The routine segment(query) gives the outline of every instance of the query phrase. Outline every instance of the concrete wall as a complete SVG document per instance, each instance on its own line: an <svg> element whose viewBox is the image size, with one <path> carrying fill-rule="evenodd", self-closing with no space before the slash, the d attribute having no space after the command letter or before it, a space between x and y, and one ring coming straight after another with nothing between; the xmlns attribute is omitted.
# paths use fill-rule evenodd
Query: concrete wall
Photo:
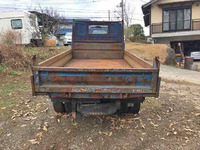
<svg viewBox="0 0 200 150"><path fill-rule="evenodd" d="M198 36L185 36L175 37L161 38L155 38L155 43L158 44L165 44L169 46L170 48L170 42L177 41L177 42L180 41L185 41L196 40L200 40L200 35Z"/></svg>
<svg viewBox="0 0 200 150"><path fill-rule="evenodd" d="M162 21L162 9L168 7L176 7L187 6L192 4L192 19L200 19L200 2L190 2L182 4L173 4L173 6L170 5L172 4L168 4L166 3L173 2L175 1L173 0L161 0L156 3L152 5L151 10L151 24L157 23L161 23ZM188 0L176 0L176 2L177 2L181 1L179 2L190 1ZM166 4L164 5L158 5L160 4Z"/></svg>

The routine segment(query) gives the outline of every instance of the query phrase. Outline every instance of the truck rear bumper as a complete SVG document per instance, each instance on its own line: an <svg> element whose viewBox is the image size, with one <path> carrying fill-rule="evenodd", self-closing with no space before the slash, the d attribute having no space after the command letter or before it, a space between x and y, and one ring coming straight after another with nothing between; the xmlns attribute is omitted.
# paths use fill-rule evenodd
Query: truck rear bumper
<svg viewBox="0 0 200 150"><path fill-rule="evenodd" d="M36 85L36 93L47 94L51 97L53 98L62 97L66 98L85 99L108 99L106 98L115 99L123 99L139 97L145 97L149 96L152 97L156 97L157 93L153 91L151 87L142 87L122 86L117 86L119 87L113 86L61 86L57 87L49 86L43 86L37 87Z"/></svg>

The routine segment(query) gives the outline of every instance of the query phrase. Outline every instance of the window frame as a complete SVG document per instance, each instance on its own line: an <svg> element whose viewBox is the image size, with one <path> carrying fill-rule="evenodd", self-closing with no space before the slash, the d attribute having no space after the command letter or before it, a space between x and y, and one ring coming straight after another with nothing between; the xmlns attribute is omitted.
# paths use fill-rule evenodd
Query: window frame
<svg viewBox="0 0 200 150"><path fill-rule="evenodd" d="M110 35L110 25L108 24L104 24L98 23L100 24L96 23L98 24L88 24L87 27L87 34L91 36L96 35L102 36L106 36ZM92 25L101 25L99 26L103 25L101 26L107 26L108 28L107 33L105 34L90 34L89 31L89 26L91 26Z"/></svg>
<svg viewBox="0 0 200 150"><path fill-rule="evenodd" d="M11 19L11 24L11 28L15 30L23 29L23 24L22 19ZM13 26L13 22L12 24L13 21L17 21L20 20L22 25L20 28L14 28Z"/></svg>
<svg viewBox="0 0 200 150"><path fill-rule="evenodd" d="M162 15L162 32L168 32L183 31L190 31L192 26L192 6L187 6L183 7L177 7L163 8ZM175 14L176 14L175 25L175 30L171 30L170 27L170 12L169 13L169 23L168 21L169 25L169 30L164 30L164 23L167 23L165 22L164 21L164 11L173 11L177 12ZM177 17L178 13L177 13L178 10L182 10L183 12L183 23L186 21L190 21L190 25L189 29L184 29L184 25L183 24L183 29L177 29ZM184 20L185 18L184 13L184 9L190 9L190 20Z"/></svg>

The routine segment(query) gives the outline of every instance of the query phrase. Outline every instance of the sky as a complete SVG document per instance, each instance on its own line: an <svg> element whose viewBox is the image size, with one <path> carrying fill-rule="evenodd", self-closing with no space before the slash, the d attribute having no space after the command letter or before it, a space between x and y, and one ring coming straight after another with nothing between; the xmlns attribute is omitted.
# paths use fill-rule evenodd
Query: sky
<svg viewBox="0 0 200 150"><path fill-rule="evenodd" d="M21 10L32 10L42 8L51 7L55 10L56 10L63 16L67 18L73 19L73 18L77 19L78 18L88 18L92 20L103 20L107 21L108 19L108 12L110 9L110 19L114 21L115 20L117 20L116 16L121 13L120 12L120 7L118 7L121 1L122 0L0 0L0 11L7 11L20 9ZM149 29L145 27L144 26L143 16L141 8L142 5L149 1L150 0L127 0L127 7L129 7L129 12L133 15L129 18L133 18L131 24L140 24L144 27L145 35L149 35Z"/></svg>

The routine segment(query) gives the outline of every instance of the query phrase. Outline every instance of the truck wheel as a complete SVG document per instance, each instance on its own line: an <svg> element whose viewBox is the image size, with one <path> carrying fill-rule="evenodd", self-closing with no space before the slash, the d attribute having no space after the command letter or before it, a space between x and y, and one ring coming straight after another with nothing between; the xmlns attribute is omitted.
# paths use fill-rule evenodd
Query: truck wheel
<svg viewBox="0 0 200 150"><path fill-rule="evenodd" d="M128 109L127 113L128 112L129 113L138 114L140 110L140 103L134 103L134 107L127 107Z"/></svg>
<svg viewBox="0 0 200 150"><path fill-rule="evenodd" d="M65 102L64 106L65 104L65 109L66 113L71 113L72 111L72 103L70 102Z"/></svg>
<svg viewBox="0 0 200 150"><path fill-rule="evenodd" d="M133 107L127 106L130 105L126 102L121 102L121 107L119 111L119 113L129 113L138 114L140 110L140 103L134 103L134 106Z"/></svg>
<svg viewBox="0 0 200 150"><path fill-rule="evenodd" d="M64 113L65 112L65 108L63 103L61 102L53 102L53 107L55 112L60 113Z"/></svg>

